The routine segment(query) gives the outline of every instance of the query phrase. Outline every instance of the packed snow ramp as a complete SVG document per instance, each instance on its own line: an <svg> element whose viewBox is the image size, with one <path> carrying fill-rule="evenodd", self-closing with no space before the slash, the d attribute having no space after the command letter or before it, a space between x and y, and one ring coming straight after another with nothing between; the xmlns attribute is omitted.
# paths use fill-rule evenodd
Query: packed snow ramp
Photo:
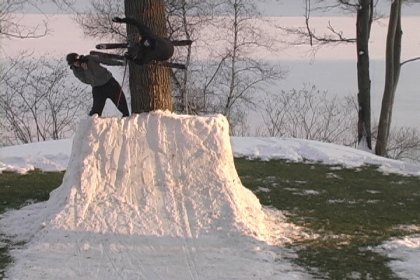
<svg viewBox="0 0 420 280"><path fill-rule="evenodd" d="M63 208L54 219L55 224L74 230L126 234L191 237L195 237L220 231L236 231L261 238L267 233L266 217L258 200L252 192L242 186L234 165L227 120L223 117L199 117L177 116L166 113L150 113L119 120L95 118L83 124L75 138L73 151L63 184L53 197Z"/></svg>
<svg viewBox="0 0 420 280"><path fill-rule="evenodd" d="M10 279L237 279L283 279L284 270L290 271L289 264L275 264L279 256L274 245L288 239L288 231L297 232L294 227L283 222L281 214L263 209L256 196L242 185L234 166L227 119L220 115L208 117L179 116L168 112L155 112L136 115L126 118L92 118L82 121L73 141L72 153L62 185L51 194L47 202L30 206L5 216L2 225L10 235L24 236L30 243L13 253L17 263L9 271ZM284 274L284 279L289 279L297 273Z"/></svg>

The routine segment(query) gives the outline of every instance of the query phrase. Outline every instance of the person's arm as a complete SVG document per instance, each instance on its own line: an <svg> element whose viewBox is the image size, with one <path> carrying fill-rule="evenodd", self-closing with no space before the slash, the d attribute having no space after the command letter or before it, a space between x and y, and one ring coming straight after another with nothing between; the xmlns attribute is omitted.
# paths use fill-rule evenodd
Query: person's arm
<svg viewBox="0 0 420 280"><path fill-rule="evenodd" d="M87 58L97 63L113 66L122 66L126 64L124 62L112 59L98 56L94 55L88 55Z"/></svg>
<svg viewBox="0 0 420 280"><path fill-rule="evenodd" d="M71 68L76 78L77 78L82 82L86 84L90 84L90 82L87 78L85 72L82 68L77 68L73 67Z"/></svg>

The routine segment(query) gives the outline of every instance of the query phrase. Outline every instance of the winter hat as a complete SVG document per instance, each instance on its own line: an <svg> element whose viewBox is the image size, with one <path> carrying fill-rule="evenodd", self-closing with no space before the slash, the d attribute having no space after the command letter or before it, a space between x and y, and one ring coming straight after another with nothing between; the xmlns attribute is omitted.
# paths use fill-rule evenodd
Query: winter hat
<svg viewBox="0 0 420 280"><path fill-rule="evenodd" d="M66 57L67 62L70 66L71 65L76 61L78 60L79 55L76 53L69 53Z"/></svg>

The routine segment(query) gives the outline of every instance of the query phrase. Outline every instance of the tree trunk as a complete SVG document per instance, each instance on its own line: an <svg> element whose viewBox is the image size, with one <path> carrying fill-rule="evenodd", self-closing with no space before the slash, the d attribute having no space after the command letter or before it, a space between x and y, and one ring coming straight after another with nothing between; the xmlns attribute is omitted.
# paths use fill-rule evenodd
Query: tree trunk
<svg viewBox="0 0 420 280"><path fill-rule="evenodd" d="M170 69L151 65L144 66L140 66L130 61L129 66L129 80L131 96L131 105L133 113L137 113L146 112L154 110L168 110L172 111L172 101L170 85ZM148 26L154 32L160 36L166 37L165 5L163 0L125 0L125 13L127 17L132 17ZM139 38L138 30L135 26L127 25L128 42L137 42Z"/></svg>
<svg viewBox="0 0 420 280"><path fill-rule="evenodd" d="M386 151L392 119L392 112L396 88L398 83L400 73L401 41L402 37L401 22L401 8L402 0L394 0L391 5L386 48L386 60L385 81L385 85L379 122L377 140L375 148L375 152L377 155L386 156Z"/></svg>
<svg viewBox="0 0 420 280"><path fill-rule="evenodd" d="M359 113L358 122L358 141L359 145L363 143L361 142L366 140L366 144L369 149L372 149L371 142L371 119L370 96L371 83L369 69L369 42L373 10L373 0L360 0L360 7L357 12L357 22L356 26L357 28L356 32L357 38L357 53L358 61L357 59L358 92Z"/></svg>

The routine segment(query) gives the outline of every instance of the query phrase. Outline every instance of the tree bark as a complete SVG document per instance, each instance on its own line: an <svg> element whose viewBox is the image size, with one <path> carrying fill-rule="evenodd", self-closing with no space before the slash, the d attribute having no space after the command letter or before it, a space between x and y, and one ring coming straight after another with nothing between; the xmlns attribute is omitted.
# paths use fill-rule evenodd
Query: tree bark
<svg viewBox="0 0 420 280"><path fill-rule="evenodd" d="M361 142L366 140L366 144L369 149L372 149L371 142L371 116L370 93L371 85L369 67L369 42L373 10L373 0L360 0L360 6L357 12L356 34L357 36L357 60L358 92L359 113L358 122L358 141L359 145L363 143Z"/></svg>
<svg viewBox="0 0 420 280"><path fill-rule="evenodd" d="M131 96L131 101L132 113L136 113L147 112L155 110L168 110L172 111L172 101L170 83L170 69L152 65L139 66L132 62L129 62L129 80ZM132 17L148 26L154 32L160 36L166 37L165 5L163 0L124 0L126 17ZM136 42L140 39L136 26L127 25L127 34L129 42Z"/></svg>
<svg viewBox="0 0 420 280"><path fill-rule="evenodd" d="M386 152L391 125L393 106L396 88L398 83L400 73L401 43L402 36L401 21L401 10L402 0L394 0L391 5L390 15L388 29L386 49L386 60L385 81L385 85L379 122L377 140L375 148L375 152L377 155L386 156Z"/></svg>

